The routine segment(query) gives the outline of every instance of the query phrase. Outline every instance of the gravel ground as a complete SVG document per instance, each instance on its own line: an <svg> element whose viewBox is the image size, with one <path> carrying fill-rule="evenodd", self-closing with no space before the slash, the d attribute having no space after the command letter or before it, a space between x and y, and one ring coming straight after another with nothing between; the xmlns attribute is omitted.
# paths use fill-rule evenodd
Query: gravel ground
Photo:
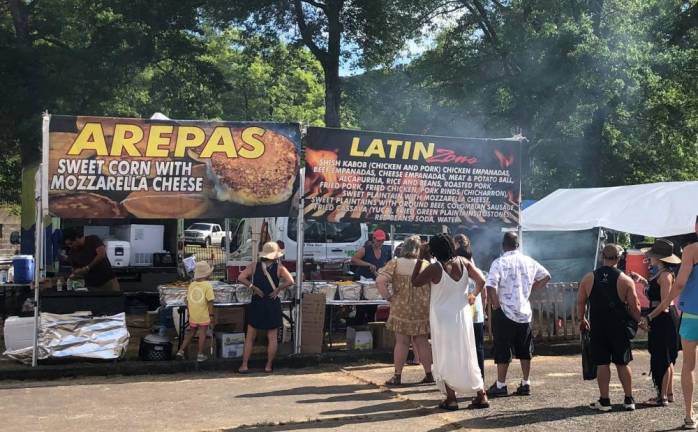
<svg viewBox="0 0 698 432"><path fill-rule="evenodd" d="M0 415L3 431L48 431L55 432L81 430L176 431L248 430L253 431L309 431L328 430L351 431L420 431L439 432L455 430L558 431L672 431L682 425L683 411L680 402L665 408L649 407L641 403L654 395L648 372L649 356L643 351L634 351L636 361L632 363L637 412L624 412L620 408L624 394L616 377L612 378L612 402L617 404L611 413L597 413L586 406L598 397L596 383L581 381L581 364L579 356L540 356L533 359L532 396L494 399L490 409L473 411L462 409L456 412L442 412L435 407L442 397L433 386L406 385L395 389L387 389L381 385L392 373L391 365L373 364L278 370L274 375L260 374L206 373L152 377L125 377L69 379L47 382L0 382ZM424 374L419 366L405 368L403 382L418 382ZM513 363L508 382L510 391L514 390L520 378L520 368ZM487 384L494 380L494 363L486 361ZM682 400L678 376L674 380L677 400ZM461 407L467 406L467 398L462 398Z"/></svg>
<svg viewBox="0 0 698 432"><path fill-rule="evenodd" d="M469 430L541 431L545 430L566 431L658 431L673 430L682 425L683 409L679 378L680 361L675 374L674 392L678 402L665 408L651 407L644 403L654 395L649 370L649 357L646 352L634 351L635 360L632 364L634 383L634 394L638 409L634 412L622 412L623 390L614 372L611 382L611 398L615 408L609 413L599 413L588 408L588 404L598 399L598 389L595 381L582 381L581 376L581 359L577 356L553 357L536 357L533 362L531 378L533 395L529 397L512 397L492 399L490 409L473 411L463 409L457 412L440 414L447 420L447 424L436 430L454 430L463 428ZM417 387L411 386L393 390L398 396L426 408L433 408L440 398L440 394L431 387ZM382 364L356 367L346 367L345 371L358 379L379 385L390 376L392 369ZM508 386L510 392L514 391L521 377L518 365L513 363L509 373ZM415 382L421 379L423 372L417 367L410 367L403 374L403 382ZM495 366L490 360L486 362L486 383L491 385L495 377ZM468 402L463 398L460 406L465 407Z"/></svg>

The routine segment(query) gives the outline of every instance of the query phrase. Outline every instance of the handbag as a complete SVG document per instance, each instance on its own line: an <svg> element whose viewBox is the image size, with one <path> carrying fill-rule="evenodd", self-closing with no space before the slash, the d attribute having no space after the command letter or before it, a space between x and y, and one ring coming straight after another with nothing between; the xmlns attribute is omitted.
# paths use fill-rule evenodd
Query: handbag
<svg viewBox="0 0 698 432"><path fill-rule="evenodd" d="M596 379L597 375L597 366L593 359L591 345L591 335L589 331L583 331L580 336L581 342L582 359L583 379L586 380L592 380Z"/></svg>

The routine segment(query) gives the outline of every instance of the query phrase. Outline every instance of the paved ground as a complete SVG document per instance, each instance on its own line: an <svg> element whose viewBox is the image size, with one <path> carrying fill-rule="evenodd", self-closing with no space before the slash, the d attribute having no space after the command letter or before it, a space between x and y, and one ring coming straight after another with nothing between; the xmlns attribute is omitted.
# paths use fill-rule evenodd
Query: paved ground
<svg viewBox="0 0 698 432"><path fill-rule="evenodd" d="M383 364L368 364L332 368L277 371L274 375L254 374L245 376L230 374L210 374L65 380L48 382L0 382L0 417L3 431L47 431L56 432L82 430L157 431L167 430L186 431L234 430L263 431L306 431L329 430L352 431L421 431L480 430L501 429L511 431L563 430L567 432L599 430L610 431L671 431L682 423L681 404L665 408L640 407L634 414L617 410L599 415L585 406L597 397L595 383L581 381L579 357L540 357L534 360L533 385L534 396L496 399L489 410L444 412L434 409L441 397L433 386L406 386L392 391L379 386L389 376L392 368ZM648 376L648 356L643 352L636 352L634 367L636 398L639 402L653 396ZM422 376L420 368L411 367L405 370L403 382L417 382ZM622 402L622 391L614 377L612 399L616 403ZM509 384L513 388L520 376L517 368L513 368ZM495 366L487 362L488 382L492 381ZM675 394L681 398L677 377Z"/></svg>

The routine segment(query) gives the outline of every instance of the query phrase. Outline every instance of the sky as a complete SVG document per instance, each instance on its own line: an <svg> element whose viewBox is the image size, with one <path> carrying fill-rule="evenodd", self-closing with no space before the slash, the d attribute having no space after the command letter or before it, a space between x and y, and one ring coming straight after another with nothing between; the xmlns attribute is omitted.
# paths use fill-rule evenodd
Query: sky
<svg viewBox="0 0 698 432"><path fill-rule="evenodd" d="M408 40L405 46L394 62L394 65L408 64L424 52L434 47L436 43L436 38L441 29L455 24L463 14L462 10L450 13L446 16L442 16L435 18L433 22L426 24L422 29L422 37ZM359 75L365 72L364 68L357 67L351 59L343 59L340 65L340 76L345 77ZM345 48L353 50L357 46L348 46Z"/></svg>

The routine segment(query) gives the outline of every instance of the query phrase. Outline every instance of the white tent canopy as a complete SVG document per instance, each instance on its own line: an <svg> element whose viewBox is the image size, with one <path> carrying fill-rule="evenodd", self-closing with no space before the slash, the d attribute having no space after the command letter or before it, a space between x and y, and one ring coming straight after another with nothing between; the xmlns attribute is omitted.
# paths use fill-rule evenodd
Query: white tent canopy
<svg viewBox="0 0 698 432"><path fill-rule="evenodd" d="M691 182L671 182L600 188L576 189L559 189L526 209L522 213L522 228L526 231L571 231L592 229L599 227L627 233L656 237L664 237L692 233L698 212L698 181Z"/></svg>

